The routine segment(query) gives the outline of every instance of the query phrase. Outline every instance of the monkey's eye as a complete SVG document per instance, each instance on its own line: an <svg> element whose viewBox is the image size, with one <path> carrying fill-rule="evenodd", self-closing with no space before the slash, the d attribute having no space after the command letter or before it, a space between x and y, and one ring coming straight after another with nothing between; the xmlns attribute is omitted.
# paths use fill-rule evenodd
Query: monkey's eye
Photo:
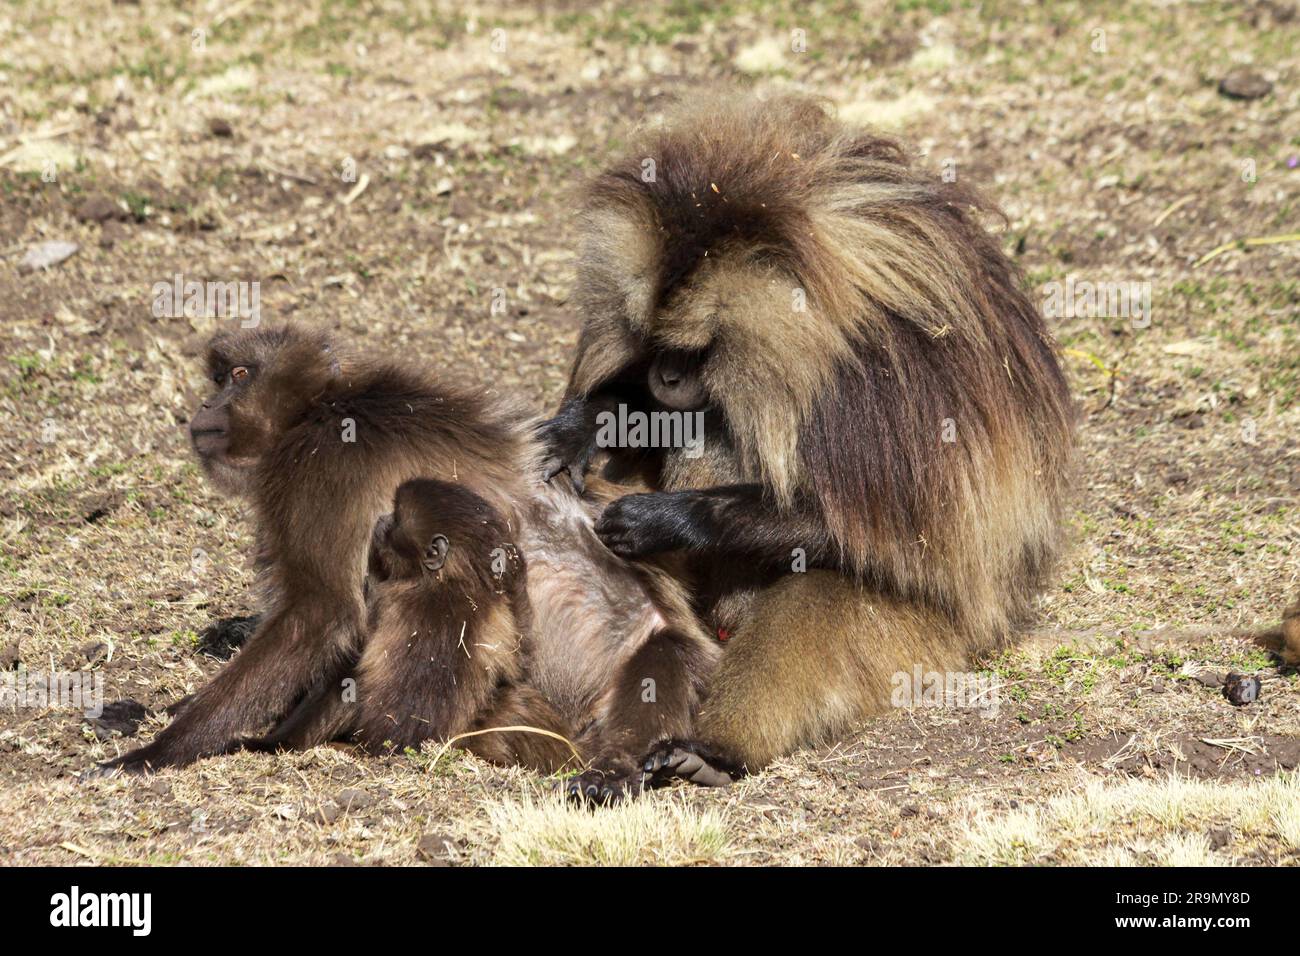
<svg viewBox="0 0 1300 956"><path fill-rule="evenodd" d="M249 374L248 368L243 366L239 366L232 368L229 374L232 381L236 382L246 379Z"/></svg>

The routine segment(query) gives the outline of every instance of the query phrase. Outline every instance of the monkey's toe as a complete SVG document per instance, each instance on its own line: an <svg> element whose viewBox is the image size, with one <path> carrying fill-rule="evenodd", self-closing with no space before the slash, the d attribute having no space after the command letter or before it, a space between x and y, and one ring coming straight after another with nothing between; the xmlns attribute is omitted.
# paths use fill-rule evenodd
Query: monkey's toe
<svg viewBox="0 0 1300 956"><path fill-rule="evenodd" d="M720 766L724 761L706 754L697 745L667 741L651 752L644 763L644 770L647 775L649 786L662 786L674 779L682 779L701 786L718 787L730 785L738 775Z"/></svg>
<svg viewBox="0 0 1300 956"><path fill-rule="evenodd" d="M621 802L638 794L642 789L642 774L638 771L589 770L571 779L566 786L566 794L569 800L586 805L604 806Z"/></svg>
<svg viewBox="0 0 1300 956"><path fill-rule="evenodd" d="M108 763L101 763L81 772L78 777L79 782L87 782L92 780L109 779L120 775L122 771L120 768L112 766Z"/></svg>

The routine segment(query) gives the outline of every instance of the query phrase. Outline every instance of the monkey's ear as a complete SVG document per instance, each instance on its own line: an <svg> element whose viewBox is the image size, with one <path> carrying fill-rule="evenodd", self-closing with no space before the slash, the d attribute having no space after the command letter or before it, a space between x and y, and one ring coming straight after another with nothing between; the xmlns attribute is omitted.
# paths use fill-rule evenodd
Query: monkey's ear
<svg viewBox="0 0 1300 956"><path fill-rule="evenodd" d="M444 566L449 549L449 541L444 535L435 535L431 540L426 548L421 562L423 567L429 571L438 571Z"/></svg>

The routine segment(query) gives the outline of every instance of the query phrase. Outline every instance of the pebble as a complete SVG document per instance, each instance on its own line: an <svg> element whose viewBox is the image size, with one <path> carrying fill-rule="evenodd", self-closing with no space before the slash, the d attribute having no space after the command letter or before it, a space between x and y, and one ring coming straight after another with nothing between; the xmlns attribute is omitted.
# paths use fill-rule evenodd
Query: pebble
<svg viewBox="0 0 1300 956"><path fill-rule="evenodd" d="M434 865L448 866L449 862L448 858L454 850L455 841L451 838L444 834L432 833L426 833L419 838L416 848L417 855L423 860Z"/></svg>
<svg viewBox="0 0 1300 956"><path fill-rule="evenodd" d="M73 215L80 221L87 222L101 223L111 220L125 219L127 213L114 201L109 197L101 193L96 193L90 195L79 204Z"/></svg>
<svg viewBox="0 0 1300 956"><path fill-rule="evenodd" d="M1273 84L1254 71L1248 69L1240 68L1228 73L1221 81L1218 89L1221 94L1233 99L1246 100L1252 100L1262 98L1272 91Z"/></svg>
<svg viewBox="0 0 1300 956"><path fill-rule="evenodd" d="M76 243L63 241L47 241L30 247L19 265L19 272L31 272L47 269L64 262L78 251L80 246Z"/></svg>

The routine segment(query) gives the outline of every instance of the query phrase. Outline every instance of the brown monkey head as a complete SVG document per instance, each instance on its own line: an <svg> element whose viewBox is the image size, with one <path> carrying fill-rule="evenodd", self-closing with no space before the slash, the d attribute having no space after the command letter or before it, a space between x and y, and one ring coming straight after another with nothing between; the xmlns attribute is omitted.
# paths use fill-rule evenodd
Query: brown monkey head
<svg viewBox="0 0 1300 956"><path fill-rule="evenodd" d="M783 494L796 483L797 429L815 398L824 391L837 359L845 354L853 320L837 310L845 283L827 274L839 265L826 224L828 207L849 201L831 192L849 162L830 145L843 135L824 105L807 97L723 98L708 104L688 102L674 110L662 125L650 128L591 184L584 213L585 239L578 269L576 298L585 317L570 389L584 394L644 363L654 397L672 409L715 408L725 416L748 466Z"/></svg>
<svg viewBox="0 0 1300 956"><path fill-rule="evenodd" d="M699 354L698 380L711 408L724 418L747 480L760 480L783 502L814 481L805 434L816 419L845 413L841 388L872 394L851 384L876 375L926 377L925 352L942 349L1003 357L1010 348L1044 354L1038 327L998 248L972 216L989 205L964 184L948 183L911 161L895 140L839 123L823 101L798 95L718 95L714 91L671 108L662 122L640 130L626 150L589 184L584 199L583 234L574 299L584 316L568 395L586 396L673 351ZM913 353L920 354L917 368L893 368ZM853 410L849 424L860 424L861 409Z"/></svg>
<svg viewBox="0 0 1300 956"><path fill-rule="evenodd" d="M216 335L209 345L207 368L215 391L204 400L191 418L189 429L192 444L209 476L223 489L234 494L243 491L247 475L282 434L298 419L313 401L321 397L340 374L339 360L322 332L290 326L273 329L253 329Z"/></svg>
<svg viewBox="0 0 1300 956"><path fill-rule="evenodd" d="M428 576L450 576L457 580L481 582L500 592L504 579L518 570L518 554L508 542L508 523L487 501L461 485L433 479L417 479L404 482L395 492L393 512L380 518L372 533L369 573L376 580L418 580Z"/></svg>

